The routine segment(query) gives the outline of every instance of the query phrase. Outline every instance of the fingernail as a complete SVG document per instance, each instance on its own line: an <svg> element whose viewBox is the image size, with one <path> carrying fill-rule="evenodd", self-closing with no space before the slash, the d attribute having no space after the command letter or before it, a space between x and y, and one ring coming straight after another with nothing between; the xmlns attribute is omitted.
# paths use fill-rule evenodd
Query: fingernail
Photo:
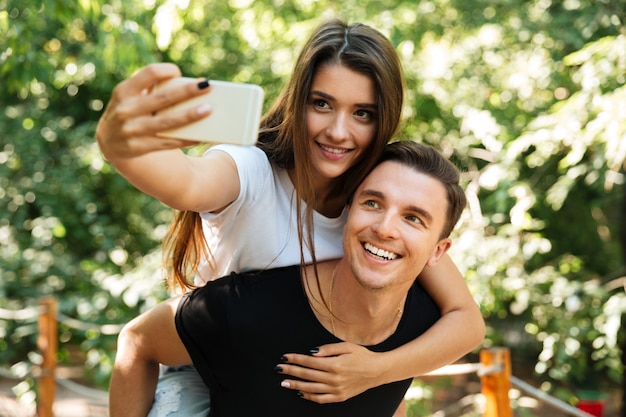
<svg viewBox="0 0 626 417"><path fill-rule="evenodd" d="M275 366L274 371L277 372L282 372L283 370L284 369L280 366Z"/></svg>
<svg viewBox="0 0 626 417"><path fill-rule="evenodd" d="M291 384L287 381L281 381L281 387L286 388L290 388L291 386Z"/></svg>
<svg viewBox="0 0 626 417"><path fill-rule="evenodd" d="M284 356L281 356L280 359L281 362L288 362L288 357Z"/></svg>
<svg viewBox="0 0 626 417"><path fill-rule="evenodd" d="M197 84L198 89L203 90L201 89L206 89L210 84L208 79L205 79Z"/></svg>
<svg viewBox="0 0 626 417"><path fill-rule="evenodd" d="M303 397L304 395L302 392L298 391L297 394L299 397Z"/></svg>
<svg viewBox="0 0 626 417"><path fill-rule="evenodd" d="M319 353L319 349L320 348L317 347L313 348L309 350L310 354L314 354Z"/></svg>
<svg viewBox="0 0 626 417"><path fill-rule="evenodd" d="M209 104L203 103L205 104L202 104L196 108L196 111L198 115L205 115L209 113L212 109L212 108Z"/></svg>

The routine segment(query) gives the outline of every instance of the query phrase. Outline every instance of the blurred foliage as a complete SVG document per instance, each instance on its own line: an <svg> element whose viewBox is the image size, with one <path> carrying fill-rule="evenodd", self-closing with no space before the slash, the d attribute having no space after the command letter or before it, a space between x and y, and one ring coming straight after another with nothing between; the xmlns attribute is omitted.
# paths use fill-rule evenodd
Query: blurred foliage
<svg viewBox="0 0 626 417"><path fill-rule="evenodd" d="M265 88L267 107L290 73L295 56L313 27L323 20L335 16L372 25L390 37L403 61L407 80L406 120L399 138L423 141L439 148L463 169L470 204L457 231L452 256L464 272L490 328L485 345L506 345L533 363L544 388L571 392L589 382L595 387L618 383L623 370L618 337L626 302L620 279L625 273L618 228L624 217L624 163L626 159L626 9L609 0L398 1L218 0L146 0L133 2L93 0L0 0L0 243L0 308L16 309L36 305L39 296L55 295L62 313L91 324L122 323L167 296L160 273L159 243L172 216L171 210L135 190L102 159L94 140L95 125L115 85L149 62L175 61L186 75L260 84ZM62 326L60 360L72 361L71 347L78 347L93 380L105 386L114 352L114 337ZM0 320L0 364L36 363L34 323Z"/></svg>

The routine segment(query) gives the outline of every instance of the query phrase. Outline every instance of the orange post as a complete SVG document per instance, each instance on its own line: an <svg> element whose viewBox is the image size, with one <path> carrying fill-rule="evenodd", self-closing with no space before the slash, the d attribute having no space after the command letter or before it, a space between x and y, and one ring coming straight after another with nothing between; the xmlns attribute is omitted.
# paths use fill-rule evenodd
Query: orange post
<svg viewBox="0 0 626 417"><path fill-rule="evenodd" d="M509 396L511 372L510 353L509 349L504 348L481 349L480 356L480 360L483 370L481 373L481 379L482 393L485 399L485 406L484 417L512 417L512 411Z"/></svg>
<svg viewBox="0 0 626 417"><path fill-rule="evenodd" d="M38 381L38 390L37 411L38 417L54 417L53 410L53 406L55 395L55 373L58 345L57 304L55 299L50 297L39 300L39 306L43 307L43 311L39 316L38 324L39 328L37 343L38 350L42 353L43 361L41 367L41 374Z"/></svg>

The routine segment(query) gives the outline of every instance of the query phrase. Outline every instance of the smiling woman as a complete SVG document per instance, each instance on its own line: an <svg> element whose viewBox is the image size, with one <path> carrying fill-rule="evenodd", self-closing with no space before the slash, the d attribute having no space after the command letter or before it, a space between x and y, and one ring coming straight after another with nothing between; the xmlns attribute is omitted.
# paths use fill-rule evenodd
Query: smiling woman
<svg viewBox="0 0 626 417"><path fill-rule="evenodd" d="M307 107L307 129L311 147L309 155L311 162L315 193L320 202L327 198L332 186L333 180L341 175L363 158L363 153L371 144L377 129L377 108L374 83L369 77L338 64L329 63L319 68L313 80ZM342 199L328 212L321 213L334 218L340 214L346 201Z"/></svg>

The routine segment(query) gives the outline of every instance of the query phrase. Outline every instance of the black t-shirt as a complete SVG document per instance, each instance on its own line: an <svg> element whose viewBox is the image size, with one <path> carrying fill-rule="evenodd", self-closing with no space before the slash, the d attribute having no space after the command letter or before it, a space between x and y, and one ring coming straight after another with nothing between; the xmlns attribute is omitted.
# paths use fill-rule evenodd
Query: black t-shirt
<svg viewBox="0 0 626 417"><path fill-rule="evenodd" d="M373 388L342 403L318 404L298 397L295 391L279 386L285 376L275 372L274 368L284 353L308 353L311 348L340 341L320 324L310 306L302 285L299 265L255 273L233 274L208 283L184 297L179 306L176 316L177 330L191 357L195 366L211 393L211 417L263 416L268 417L372 416L377 417L392 416L410 385L411 379ZM440 318L440 310L432 299L419 284L415 283L410 290L401 320L395 333L382 343L366 347L373 351L388 351L407 343L423 333Z"/></svg>

